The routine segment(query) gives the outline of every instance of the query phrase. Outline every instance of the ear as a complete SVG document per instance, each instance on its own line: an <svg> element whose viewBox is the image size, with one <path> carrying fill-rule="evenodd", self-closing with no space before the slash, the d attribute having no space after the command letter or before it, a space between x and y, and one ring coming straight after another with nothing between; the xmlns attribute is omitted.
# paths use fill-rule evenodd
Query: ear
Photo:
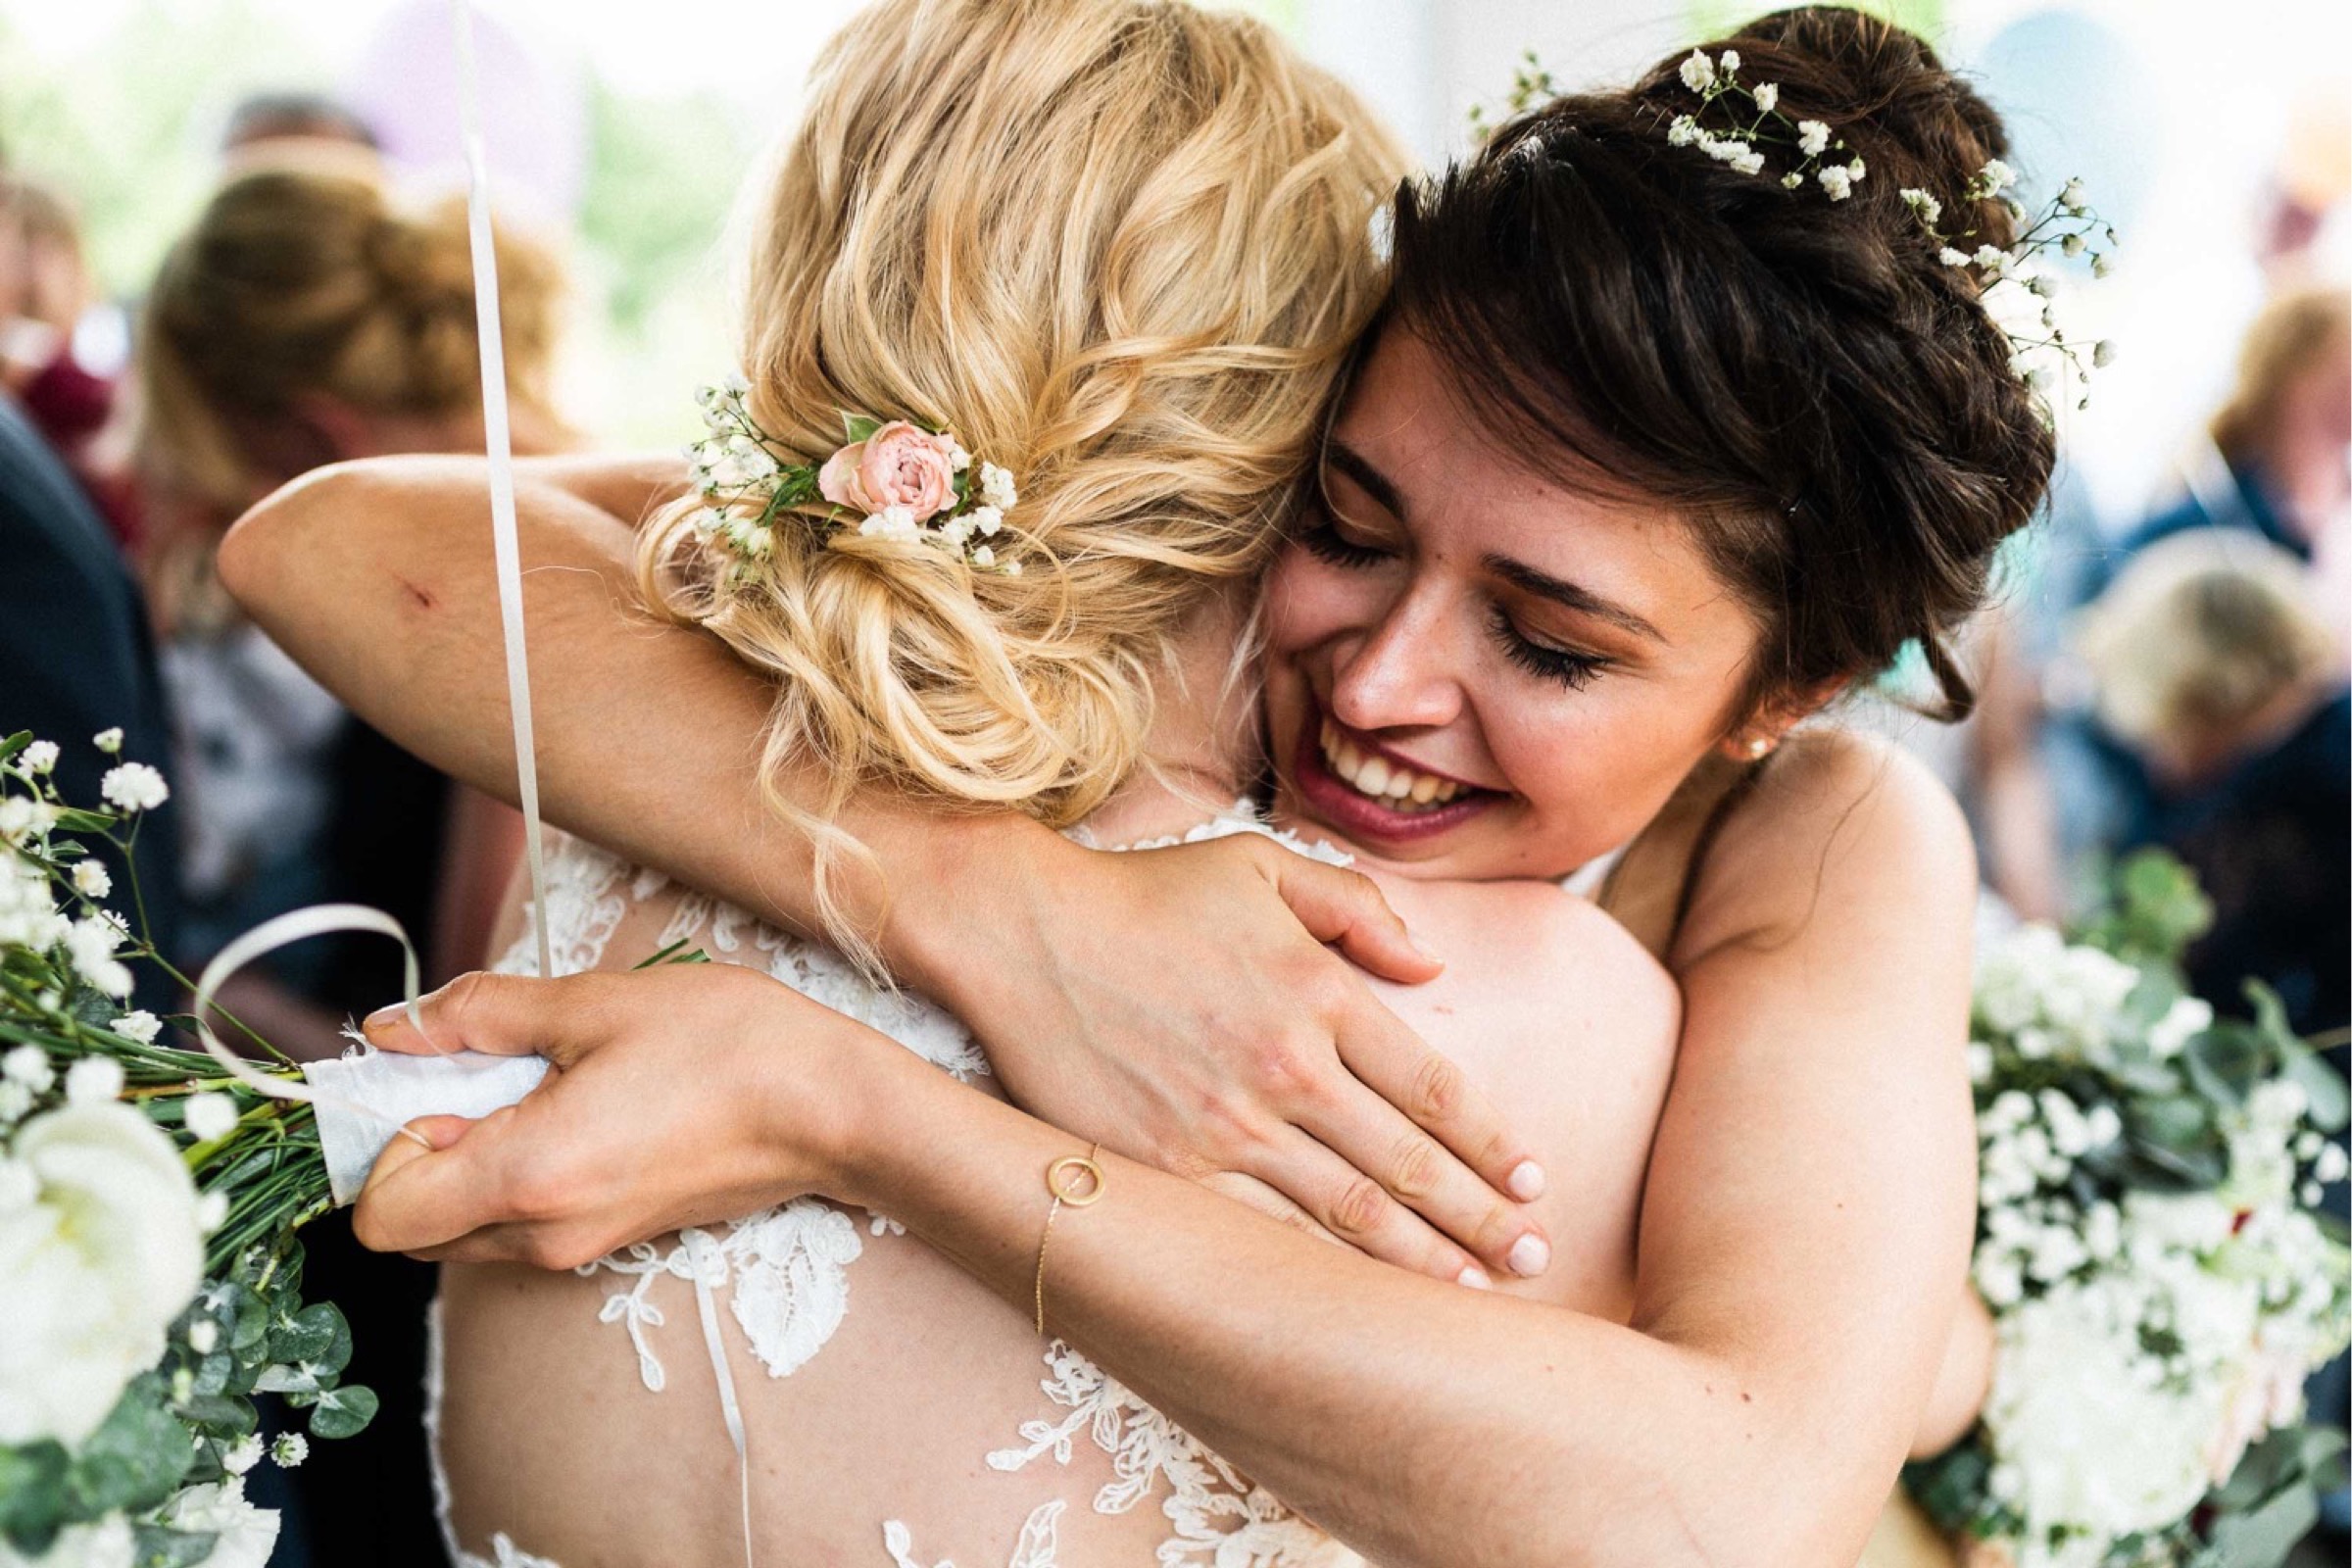
<svg viewBox="0 0 2352 1568"><path fill-rule="evenodd" d="M1718 741L1716 751L1729 760L1745 762L1759 761L1780 745L1791 729L1840 697L1851 686L1851 677L1839 677L1767 702Z"/></svg>

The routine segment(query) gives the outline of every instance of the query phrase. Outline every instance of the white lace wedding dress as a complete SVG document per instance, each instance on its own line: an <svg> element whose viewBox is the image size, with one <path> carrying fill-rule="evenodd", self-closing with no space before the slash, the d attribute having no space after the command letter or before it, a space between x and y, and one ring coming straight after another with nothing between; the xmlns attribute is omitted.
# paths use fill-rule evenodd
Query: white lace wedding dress
<svg viewBox="0 0 2352 1568"><path fill-rule="evenodd" d="M1350 1568L1361 1560L1286 1508L1077 1351L1056 1341L1039 1348L1033 1411L1007 1426L1004 1446L964 1456L998 1474L1022 1521L1007 1568L1112 1568L1107 1562L1064 1560L1062 1540L1071 1508L1123 1516L1151 1504L1166 1521L1152 1554L1159 1568ZM579 1308L612 1328L614 1352L632 1357L644 1389L661 1393L669 1379L664 1357L710 1354L689 1321L670 1334L655 1291L666 1279L694 1285L699 1305L726 1294L723 1334L748 1403L760 1392L741 1350L747 1349L768 1379L788 1379L820 1356L853 1310L882 1310L857 1282L869 1245L916 1246L888 1218L803 1198L710 1230L691 1230L608 1256L577 1271L610 1287ZM577 840L563 840L548 862L549 937L559 973L595 968L633 910L667 900L671 908L648 954L681 941L703 948L713 960L750 964L839 1011L876 1028L942 1070L969 1083L990 1073L985 1054L954 1017L918 998L874 987L828 947L775 930L715 900L685 892ZM502 1532L489 1537L489 1558L462 1549L450 1525L450 1487L442 1468L442 1329L437 1305L428 1382L428 1429L441 1520L458 1568L559 1568ZM911 1495L901 1516L871 1520L875 1568L936 1568L916 1553L924 1496ZM1301 853L1345 863L1345 856L1272 832L1239 807L1186 834L1188 839L1264 832ZM1090 1446L1107 1460L1107 1481L1072 1483L1072 1455ZM528 928L497 967L510 973L535 971L534 941ZM806 1443L803 1464L855 1463ZM715 1406L707 1413L712 1433L723 1419Z"/></svg>

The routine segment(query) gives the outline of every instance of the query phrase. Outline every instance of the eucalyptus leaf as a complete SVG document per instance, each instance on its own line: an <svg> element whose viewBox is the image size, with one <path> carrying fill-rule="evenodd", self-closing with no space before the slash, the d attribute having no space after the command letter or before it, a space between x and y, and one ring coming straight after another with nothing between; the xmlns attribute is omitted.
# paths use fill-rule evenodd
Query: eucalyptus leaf
<svg viewBox="0 0 2352 1568"><path fill-rule="evenodd" d="M365 1429L378 1411L379 1399L373 1391L363 1386L355 1385L322 1391L309 1422L311 1434L323 1439L349 1438Z"/></svg>
<svg viewBox="0 0 2352 1568"><path fill-rule="evenodd" d="M2251 1512L2220 1514L2212 1526L2210 1540L2216 1561L2228 1568L2278 1568L2319 1520L2317 1498L2307 1486L2286 1489Z"/></svg>
<svg viewBox="0 0 2352 1568"><path fill-rule="evenodd" d="M288 1364L319 1361L334 1343L342 1321L340 1313L329 1304L319 1303L303 1308L289 1317L281 1317L272 1327L269 1337L268 1350L270 1360ZM342 1329L343 1337L348 1346L348 1329Z"/></svg>
<svg viewBox="0 0 2352 1568"><path fill-rule="evenodd" d="M88 1519L116 1510L133 1511L155 1506L166 1500L186 1474L194 1455L186 1429L161 1402L150 1380L142 1380L116 1406L74 1454L64 1485L68 1507L73 1517Z"/></svg>
<svg viewBox="0 0 2352 1568"><path fill-rule="evenodd" d="M2286 1054L2283 1065L2285 1076L2302 1088L2309 1103L2307 1114L2312 1124L2324 1132L2334 1133L2343 1130L2352 1111L2352 1095L2348 1095L2345 1077L2328 1059L2298 1044Z"/></svg>
<svg viewBox="0 0 2352 1568"><path fill-rule="evenodd" d="M176 1531L153 1524L134 1525L134 1561L138 1568L198 1568L212 1559L219 1541L218 1533Z"/></svg>
<svg viewBox="0 0 2352 1568"><path fill-rule="evenodd" d="M843 422L847 444L856 444L867 440L882 427L883 421L864 415L856 415L843 412Z"/></svg>
<svg viewBox="0 0 2352 1568"><path fill-rule="evenodd" d="M0 1533L21 1552L35 1558L45 1553L64 1518L64 1483L71 1461L63 1446L49 1439L25 1446L0 1448Z"/></svg>

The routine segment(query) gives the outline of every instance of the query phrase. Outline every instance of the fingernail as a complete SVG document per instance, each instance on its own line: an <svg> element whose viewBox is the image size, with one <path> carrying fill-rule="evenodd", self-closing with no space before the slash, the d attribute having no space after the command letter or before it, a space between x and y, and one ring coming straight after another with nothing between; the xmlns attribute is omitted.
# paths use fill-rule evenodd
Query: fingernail
<svg viewBox="0 0 2352 1568"><path fill-rule="evenodd" d="M1473 1263L1464 1267L1457 1276L1456 1283L1468 1288L1485 1291L1493 1289L1493 1281L1487 1273Z"/></svg>
<svg viewBox="0 0 2352 1568"><path fill-rule="evenodd" d="M1522 1201L1531 1201L1541 1197L1545 1189L1545 1174L1542 1166L1532 1159L1522 1161L1511 1170L1506 1179L1506 1187L1512 1197Z"/></svg>
<svg viewBox="0 0 2352 1568"><path fill-rule="evenodd" d="M1550 1262L1551 1249L1541 1236L1531 1233L1521 1237L1510 1250L1506 1259L1513 1271L1522 1277L1532 1278L1543 1273Z"/></svg>
<svg viewBox="0 0 2352 1568"><path fill-rule="evenodd" d="M1445 959L1417 939L1407 933L1406 940L1414 953L1429 962L1442 965Z"/></svg>
<svg viewBox="0 0 2352 1568"><path fill-rule="evenodd" d="M363 1023L363 1032L390 1026L402 1016L403 1008L401 1004L395 1004L380 1007L368 1014Z"/></svg>

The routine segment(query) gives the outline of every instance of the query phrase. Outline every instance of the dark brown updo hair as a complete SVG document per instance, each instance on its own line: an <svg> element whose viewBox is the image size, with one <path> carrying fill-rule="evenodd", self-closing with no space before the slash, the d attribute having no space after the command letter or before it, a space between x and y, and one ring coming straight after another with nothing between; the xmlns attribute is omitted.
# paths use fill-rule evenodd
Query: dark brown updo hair
<svg viewBox="0 0 2352 1568"><path fill-rule="evenodd" d="M1757 612L1764 636L1736 723L1770 702L1885 670L1916 640L1942 691L1936 717L1965 717L1975 698L1946 639L1984 599L1996 548L2035 514L2052 470L2054 440L2036 400L2011 366L2011 341L1981 306L1974 269L1948 267L1899 192L1924 188L1943 205L1942 231L2005 248L2016 224L2002 200L1969 200L1970 180L2008 147L1998 116L1913 33L1852 10L1809 6L1769 15L1704 49L1739 51L1741 83L1778 83L1782 115L1824 122L1868 168L1847 201L1833 203L1818 182L1783 188L1796 149L1766 145L1767 171L1749 175L1668 139L1669 122L1700 105L1670 58L1629 89L1560 97L1502 125L1478 156L1399 194L1395 216L1393 319L1416 332L1448 368L1457 395L1515 451L1539 453L1546 475L1589 492L1664 503L1689 519L1715 571ZM1721 104L1701 123L1727 130Z"/></svg>

